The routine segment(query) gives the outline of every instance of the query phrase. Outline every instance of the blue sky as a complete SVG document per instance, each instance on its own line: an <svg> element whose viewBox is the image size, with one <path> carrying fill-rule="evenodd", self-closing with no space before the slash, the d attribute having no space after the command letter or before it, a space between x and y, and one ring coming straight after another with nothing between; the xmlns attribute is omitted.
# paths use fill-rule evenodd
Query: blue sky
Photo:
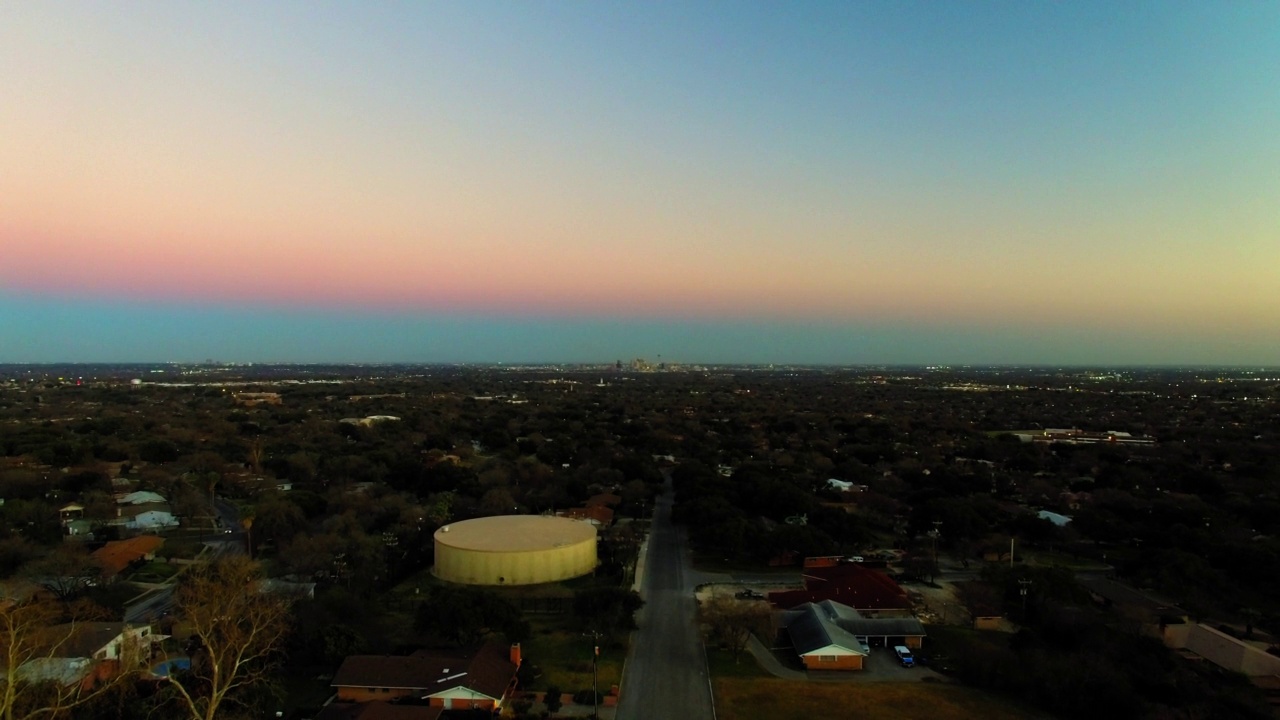
<svg viewBox="0 0 1280 720"><path fill-rule="evenodd" d="M688 362L1222 364L1280 364L1280 5L1272 2L849 2L257 4L12 4L0 14L0 226L0 362L223 359L253 361L603 361L644 355Z"/></svg>

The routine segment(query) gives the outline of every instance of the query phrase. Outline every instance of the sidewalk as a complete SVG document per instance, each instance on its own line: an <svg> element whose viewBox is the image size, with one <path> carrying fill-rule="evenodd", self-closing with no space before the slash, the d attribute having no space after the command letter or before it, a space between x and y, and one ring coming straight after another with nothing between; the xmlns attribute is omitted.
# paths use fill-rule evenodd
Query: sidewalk
<svg viewBox="0 0 1280 720"><path fill-rule="evenodd" d="M747 648L752 655L759 663L764 670L777 677L792 680L807 680L808 678L805 673L785 667L777 658L756 636L752 634Z"/></svg>

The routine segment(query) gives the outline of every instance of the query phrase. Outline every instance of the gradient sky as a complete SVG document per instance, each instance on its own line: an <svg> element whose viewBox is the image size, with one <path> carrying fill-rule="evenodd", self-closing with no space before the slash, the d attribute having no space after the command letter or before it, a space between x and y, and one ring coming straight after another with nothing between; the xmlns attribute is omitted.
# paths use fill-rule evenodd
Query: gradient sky
<svg viewBox="0 0 1280 720"><path fill-rule="evenodd" d="M717 3L300 3L0 3L0 361L603 361L640 356L682 362L1173 364L1280 364L1280 2L721 2Z"/></svg>

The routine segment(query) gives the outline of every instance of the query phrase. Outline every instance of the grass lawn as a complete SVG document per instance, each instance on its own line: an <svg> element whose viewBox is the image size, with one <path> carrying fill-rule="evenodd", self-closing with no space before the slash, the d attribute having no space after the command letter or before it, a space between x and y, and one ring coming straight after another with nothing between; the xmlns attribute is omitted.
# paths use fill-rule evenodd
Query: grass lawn
<svg viewBox="0 0 1280 720"><path fill-rule="evenodd" d="M714 680L716 710L719 720L808 720L821 717L855 717L861 720L900 720L916 718L934 720L1012 720L1035 716L1023 708L1004 700L972 689L950 684L869 682L865 683L837 683L807 682L755 677L719 677Z"/></svg>
<svg viewBox="0 0 1280 720"><path fill-rule="evenodd" d="M297 709L310 709L314 711L322 706L327 699L335 693L334 689L329 685L330 679L319 679L334 671L332 667L290 667L280 677L285 694L284 705L285 716L289 718Z"/></svg>
<svg viewBox="0 0 1280 720"><path fill-rule="evenodd" d="M155 583L162 583L177 574L178 570L176 566L166 563L156 561L152 561L143 566L131 575L129 579L134 582Z"/></svg>
<svg viewBox="0 0 1280 720"><path fill-rule="evenodd" d="M709 670L712 676L716 678L756 678L769 676L759 665L749 651L744 650L739 654L736 663L730 651L720 648L707 648L707 658Z"/></svg>
<svg viewBox="0 0 1280 720"><path fill-rule="evenodd" d="M535 621L531 637L522 644L522 654L526 661L537 667L542 674L529 689L542 690L551 685L558 686L563 692L574 692L592 688L592 659L593 639L578 631L566 629L549 623ZM620 683L626 651L625 636L619 641L602 638L598 669L598 686L601 693L606 693L611 686Z"/></svg>

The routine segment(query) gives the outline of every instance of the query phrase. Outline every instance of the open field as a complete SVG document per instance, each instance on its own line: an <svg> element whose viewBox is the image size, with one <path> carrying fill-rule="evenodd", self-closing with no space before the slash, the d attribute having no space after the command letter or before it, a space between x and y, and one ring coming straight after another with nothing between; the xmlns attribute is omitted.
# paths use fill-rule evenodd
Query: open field
<svg viewBox="0 0 1280 720"><path fill-rule="evenodd" d="M720 648L707 648L707 658L709 671L714 678L757 678L769 676L759 665L749 651L743 649L736 661L728 650Z"/></svg>
<svg viewBox="0 0 1280 720"><path fill-rule="evenodd" d="M531 638L522 644L522 653L525 659L539 669L543 675L534 681L532 689L542 690L551 685L558 686L563 692L574 692L592 688L592 638L577 633L560 630L535 630ZM626 652L625 645L602 640L601 652L597 670L598 687L601 693L607 693L610 687L620 683Z"/></svg>
<svg viewBox="0 0 1280 720"><path fill-rule="evenodd" d="M541 673L527 689L542 690L551 685L558 686L563 692L574 692L592 687L592 651L595 641L584 633L568 615L545 615L530 617L531 629L530 637L522 643L522 654L526 662L532 664ZM623 665L626 657L628 633L614 637L606 636L599 639L601 653L596 667L598 687L602 693L607 693L610 687L621 682Z"/></svg>
<svg viewBox="0 0 1280 720"><path fill-rule="evenodd" d="M1023 707L975 690L956 685L923 683L832 683L791 681L774 678L746 677L718 677L714 682L717 720L808 720L821 717L855 717L861 720L901 720L917 718L932 720L1013 720L1038 716Z"/></svg>

